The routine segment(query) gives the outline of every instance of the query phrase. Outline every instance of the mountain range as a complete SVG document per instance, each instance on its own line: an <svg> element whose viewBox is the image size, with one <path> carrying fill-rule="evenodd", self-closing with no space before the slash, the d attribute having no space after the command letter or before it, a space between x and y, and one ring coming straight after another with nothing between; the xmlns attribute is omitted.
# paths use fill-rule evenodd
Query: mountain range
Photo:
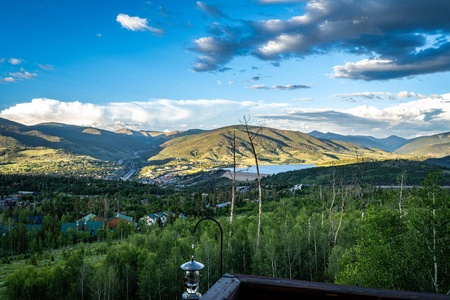
<svg viewBox="0 0 450 300"><path fill-rule="evenodd" d="M360 147L377 148L390 152L414 156L441 157L446 156L450 154L450 132L409 139L402 138L394 135L381 139L375 138L371 136L354 136L350 135L346 136L333 133L322 133L317 131L313 131L308 134L320 139L346 141L362 146Z"/></svg>
<svg viewBox="0 0 450 300"><path fill-rule="evenodd" d="M393 135L386 138L380 139L370 136L362 136L358 135L354 136L350 135L341 135L333 133L324 133L317 131L313 131L309 133L309 134L319 139L345 141L359 145L362 147L372 148L376 148L381 149L385 151L392 152L405 145L411 142L416 139L407 139Z"/></svg>
<svg viewBox="0 0 450 300"><path fill-rule="evenodd" d="M143 165L203 165L208 168L232 164L233 154L233 140L235 140L235 150L238 163L247 165L255 163L245 127L241 125L229 126L211 130L192 130L172 132L138 131L123 129L113 132L96 128L54 123L45 123L29 126L0 118L0 159L8 150L18 152L29 149L55 149L76 155L90 157L94 160L120 162L129 159L139 160ZM446 133L410 139L393 136L383 139L379 139L369 136L348 136L314 131L308 134L294 131L269 128L249 127L251 134L257 134L255 141L256 149L261 163L283 164L292 163L309 163L318 164L355 162L355 158L372 159L385 159L408 156L423 156L437 158L447 156L450 151L450 133Z"/></svg>

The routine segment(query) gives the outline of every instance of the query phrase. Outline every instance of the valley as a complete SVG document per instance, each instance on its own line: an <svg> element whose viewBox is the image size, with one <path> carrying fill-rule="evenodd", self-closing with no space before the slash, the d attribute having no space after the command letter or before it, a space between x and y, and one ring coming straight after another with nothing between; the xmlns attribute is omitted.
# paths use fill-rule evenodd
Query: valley
<svg viewBox="0 0 450 300"><path fill-rule="evenodd" d="M300 132L263 128L255 140L261 171L262 194L264 201L262 240L257 252L256 218L259 204L254 172L238 172L235 197L234 224L230 224L231 185L230 167L236 152L236 164L246 169L255 163L245 129L239 125L209 130L163 133L122 130L114 133L91 128L53 124L28 126L0 120L0 190L2 195L0 217L0 263L6 266L0 272L0 295L13 299L26 298L25 294L39 287L43 292L35 299L50 299L61 297L61 289L69 290L70 298L89 297L99 294L116 299L144 295L162 299L174 299L182 287L172 284L179 281L179 261L188 257L192 238L189 229L201 216L214 216L227 230L226 244L230 245L225 252L225 267L232 272L350 284L362 280L361 285L387 288L416 289L417 279L427 282L417 270L429 267L424 261L430 257L428 252L419 253L425 259L411 260L417 267L392 266L389 270L372 264L366 267L365 256L357 255L362 244L365 250L390 251L392 255L417 254L427 241L426 237L416 240L418 231L426 232L427 228L415 222L415 218L426 219L432 205L423 190L436 192L443 206L437 212L446 217L447 188L450 184L450 162L447 154L448 134L419 138L409 142L391 136L388 140L400 147L390 151L385 144L382 149L367 144L371 138L324 136L319 138ZM214 238L205 233L196 242L198 260L205 261L213 270L205 279L209 286L219 278L210 249L217 249ZM358 232L364 228L378 238L378 227L394 231L402 229L401 244L391 248L398 237L383 233L383 243L366 244L365 235ZM390 281L379 284L368 275L375 270L383 277L392 272L408 279L404 282ZM166 225L149 226L145 218L164 213L168 216ZM149 272L159 268L158 261L162 262L173 276ZM368 252L370 259L385 262L389 256ZM86 231L76 224L95 224L98 231ZM119 216L126 222L114 227L112 221ZM87 286L81 289L73 279L72 271L77 274L77 280ZM117 286L115 291L99 284L104 281ZM161 285L150 290L148 286L156 279ZM293 166L309 166L298 170L285 170ZM431 291L425 282L418 290ZM447 244L440 240L437 245L444 250ZM102 219L96 223L86 217ZM417 199L429 202L424 207ZM15 282L27 282L24 288ZM103 278L112 269L111 277ZM139 263L137 257L146 263Z"/></svg>
<svg viewBox="0 0 450 300"><path fill-rule="evenodd" d="M254 161L243 125L229 126L212 130L190 130L183 132L161 132L122 130L115 132L63 124L47 123L28 126L2 119L0 123L0 173L19 173L60 174L87 176L109 179L126 179L153 180L163 176L188 175L232 165L233 151L236 151L237 165L253 165ZM371 137L355 136L344 136L314 132L310 134L264 127L255 142L260 164L312 164L318 166L332 166L350 164L359 161L380 161L394 159L403 159L424 160L428 158L439 159L449 153L449 136L445 134L408 140L396 137L391 137L382 140ZM232 149L233 138L236 142L236 149ZM254 132L258 127L250 127Z"/></svg>

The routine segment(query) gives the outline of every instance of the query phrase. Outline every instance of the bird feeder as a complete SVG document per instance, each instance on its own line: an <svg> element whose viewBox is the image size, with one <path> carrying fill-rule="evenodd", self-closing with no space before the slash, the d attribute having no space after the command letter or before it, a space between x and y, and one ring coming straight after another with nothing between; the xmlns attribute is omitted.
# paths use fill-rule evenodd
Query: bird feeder
<svg viewBox="0 0 450 300"><path fill-rule="evenodd" d="M183 279L183 283L187 291L182 294L183 299L198 299L202 296L198 291L199 286L200 278L201 277L200 272L204 267L204 265L194 260L194 257L192 256L191 260L181 265L180 268L186 273Z"/></svg>

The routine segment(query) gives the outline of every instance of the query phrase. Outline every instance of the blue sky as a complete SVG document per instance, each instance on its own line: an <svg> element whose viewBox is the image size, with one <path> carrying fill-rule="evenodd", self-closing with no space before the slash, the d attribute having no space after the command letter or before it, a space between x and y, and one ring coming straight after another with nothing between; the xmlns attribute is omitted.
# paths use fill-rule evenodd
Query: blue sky
<svg viewBox="0 0 450 300"><path fill-rule="evenodd" d="M57 122L115 130L125 127L137 130L184 130L192 128L210 129L239 123L243 116L250 116L250 123L306 132L315 130L345 134L385 137L394 134L408 138L450 131L450 21L450 2L446 0L317 0L313 1L277 0L177 1L95 0L3 0L0 12L0 117L26 124Z"/></svg>

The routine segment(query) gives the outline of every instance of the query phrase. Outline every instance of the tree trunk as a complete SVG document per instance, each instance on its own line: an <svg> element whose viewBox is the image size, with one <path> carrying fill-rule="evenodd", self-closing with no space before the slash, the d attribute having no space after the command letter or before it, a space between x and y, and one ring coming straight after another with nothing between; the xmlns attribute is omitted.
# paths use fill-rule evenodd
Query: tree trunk
<svg viewBox="0 0 450 300"><path fill-rule="evenodd" d="M402 205L403 193L404 179L406 172L405 170L401 175L400 186L399 204L399 210L401 216L402 210Z"/></svg>
<svg viewBox="0 0 450 300"><path fill-rule="evenodd" d="M235 132L234 130L233 141L233 165L232 184L232 197L231 201L230 220L230 225L232 224L233 220L234 208L235 204L236 182L236 139ZM230 227L230 237L231 235L231 225Z"/></svg>
<svg viewBox="0 0 450 300"><path fill-rule="evenodd" d="M345 199L344 191L344 187L342 185L341 189L342 189L341 195L342 199L341 208L341 213L339 223L335 233L334 240L334 245L336 245L337 241L338 234L340 229L342 225L343 217L344 213Z"/></svg>
<svg viewBox="0 0 450 300"><path fill-rule="evenodd" d="M244 116L242 124L244 125L248 136L252 151L254 157L257 174L258 196L259 209L258 216L258 221L257 238L256 249L259 249L261 231L262 213L262 191L260 175L259 168L258 157L255 146L254 140L262 129L262 126L258 127L255 133L251 135L250 129L248 123L249 119Z"/></svg>
<svg viewBox="0 0 450 300"><path fill-rule="evenodd" d="M235 130L233 133L233 149L232 147L233 153L233 164L232 185L232 197L231 201L230 218L230 226L228 244L228 248L230 251L231 247L232 227L234 212L235 201L236 195L236 139Z"/></svg>
<svg viewBox="0 0 450 300"><path fill-rule="evenodd" d="M433 242L433 255L434 275L434 283L435 291L438 295L439 291L438 274L438 265L436 253L436 225L435 221L436 215L436 208L435 210L436 205L436 201L434 193L433 194Z"/></svg>

